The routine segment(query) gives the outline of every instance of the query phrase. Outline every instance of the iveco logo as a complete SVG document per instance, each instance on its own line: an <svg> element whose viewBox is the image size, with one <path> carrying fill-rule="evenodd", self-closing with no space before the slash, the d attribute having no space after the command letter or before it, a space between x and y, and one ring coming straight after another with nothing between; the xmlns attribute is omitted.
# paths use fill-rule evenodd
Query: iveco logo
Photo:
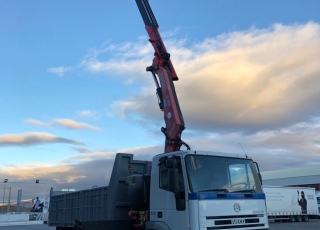
<svg viewBox="0 0 320 230"><path fill-rule="evenodd" d="M239 212L241 209L240 205L237 203L235 203L234 206L234 210L235 212Z"/></svg>
<svg viewBox="0 0 320 230"><path fill-rule="evenodd" d="M235 225L245 224L245 219L232 219L231 222L234 226Z"/></svg>

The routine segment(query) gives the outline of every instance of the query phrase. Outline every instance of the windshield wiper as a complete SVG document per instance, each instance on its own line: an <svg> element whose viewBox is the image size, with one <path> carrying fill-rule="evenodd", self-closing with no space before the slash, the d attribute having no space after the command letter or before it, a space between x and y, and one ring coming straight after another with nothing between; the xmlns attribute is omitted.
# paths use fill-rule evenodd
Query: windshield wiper
<svg viewBox="0 0 320 230"><path fill-rule="evenodd" d="M244 189L246 190L242 190L232 191L232 193L243 192L248 192L255 193L257 192L253 189Z"/></svg>
<svg viewBox="0 0 320 230"><path fill-rule="evenodd" d="M227 189L223 188L224 189L213 189L201 190L197 192L224 192L229 193L229 191Z"/></svg>

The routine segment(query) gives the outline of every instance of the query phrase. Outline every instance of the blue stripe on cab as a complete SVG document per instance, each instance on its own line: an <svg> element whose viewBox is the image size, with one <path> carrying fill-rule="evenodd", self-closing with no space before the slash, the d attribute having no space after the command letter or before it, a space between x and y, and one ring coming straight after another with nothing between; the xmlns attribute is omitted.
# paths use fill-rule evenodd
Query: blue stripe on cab
<svg viewBox="0 0 320 230"><path fill-rule="evenodd" d="M246 197L244 193L224 193L206 192L201 192L199 193L189 193L188 196L189 200L203 200L222 199L265 199L265 195L264 193L246 193L246 195ZM249 194L251 195L249 196L247 196Z"/></svg>

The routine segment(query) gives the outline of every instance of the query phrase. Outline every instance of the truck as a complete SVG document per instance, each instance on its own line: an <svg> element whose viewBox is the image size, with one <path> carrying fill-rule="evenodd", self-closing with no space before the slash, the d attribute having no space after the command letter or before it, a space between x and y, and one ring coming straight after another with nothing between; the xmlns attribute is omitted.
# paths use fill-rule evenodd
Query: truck
<svg viewBox="0 0 320 230"><path fill-rule="evenodd" d="M317 217L318 213L318 209L316 193L314 188L306 187L289 187L267 186L263 185L263 190L266 196L267 212L269 220L273 220L276 222L284 221L282 222L305 222L310 220L308 219Z"/></svg>
<svg viewBox="0 0 320 230"><path fill-rule="evenodd" d="M251 229L269 229L265 200L265 195L262 189L262 181L258 164L245 154L236 154L196 150L191 150L190 146L181 139L182 131L186 128L173 83L179 79L158 30L158 25L150 6L148 0L136 0L137 5L149 36L149 40L155 51L152 63L146 70L151 73L155 83L159 106L164 115L165 125L161 130L165 137L164 151L154 156L151 161L135 160L133 154L120 153L116 155L108 187L107 186L72 192L62 192L51 190L50 195L49 226L55 226L57 230L67 229L104 230L188 230ZM181 146L185 146L186 150L180 150Z"/></svg>

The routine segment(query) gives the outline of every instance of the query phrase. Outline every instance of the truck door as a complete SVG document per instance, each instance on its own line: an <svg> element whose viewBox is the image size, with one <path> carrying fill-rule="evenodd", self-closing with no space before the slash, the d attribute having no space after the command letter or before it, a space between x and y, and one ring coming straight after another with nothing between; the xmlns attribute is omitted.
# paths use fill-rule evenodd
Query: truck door
<svg viewBox="0 0 320 230"><path fill-rule="evenodd" d="M157 166L157 173L156 170L154 172L158 179L157 181L154 176L151 182L150 205L150 220L162 222L169 227L167 229L187 229L189 221L188 216L185 197L186 193L185 185L184 180L184 174L182 169L181 160L180 156L175 158L171 158L160 162Z"/></svg>

